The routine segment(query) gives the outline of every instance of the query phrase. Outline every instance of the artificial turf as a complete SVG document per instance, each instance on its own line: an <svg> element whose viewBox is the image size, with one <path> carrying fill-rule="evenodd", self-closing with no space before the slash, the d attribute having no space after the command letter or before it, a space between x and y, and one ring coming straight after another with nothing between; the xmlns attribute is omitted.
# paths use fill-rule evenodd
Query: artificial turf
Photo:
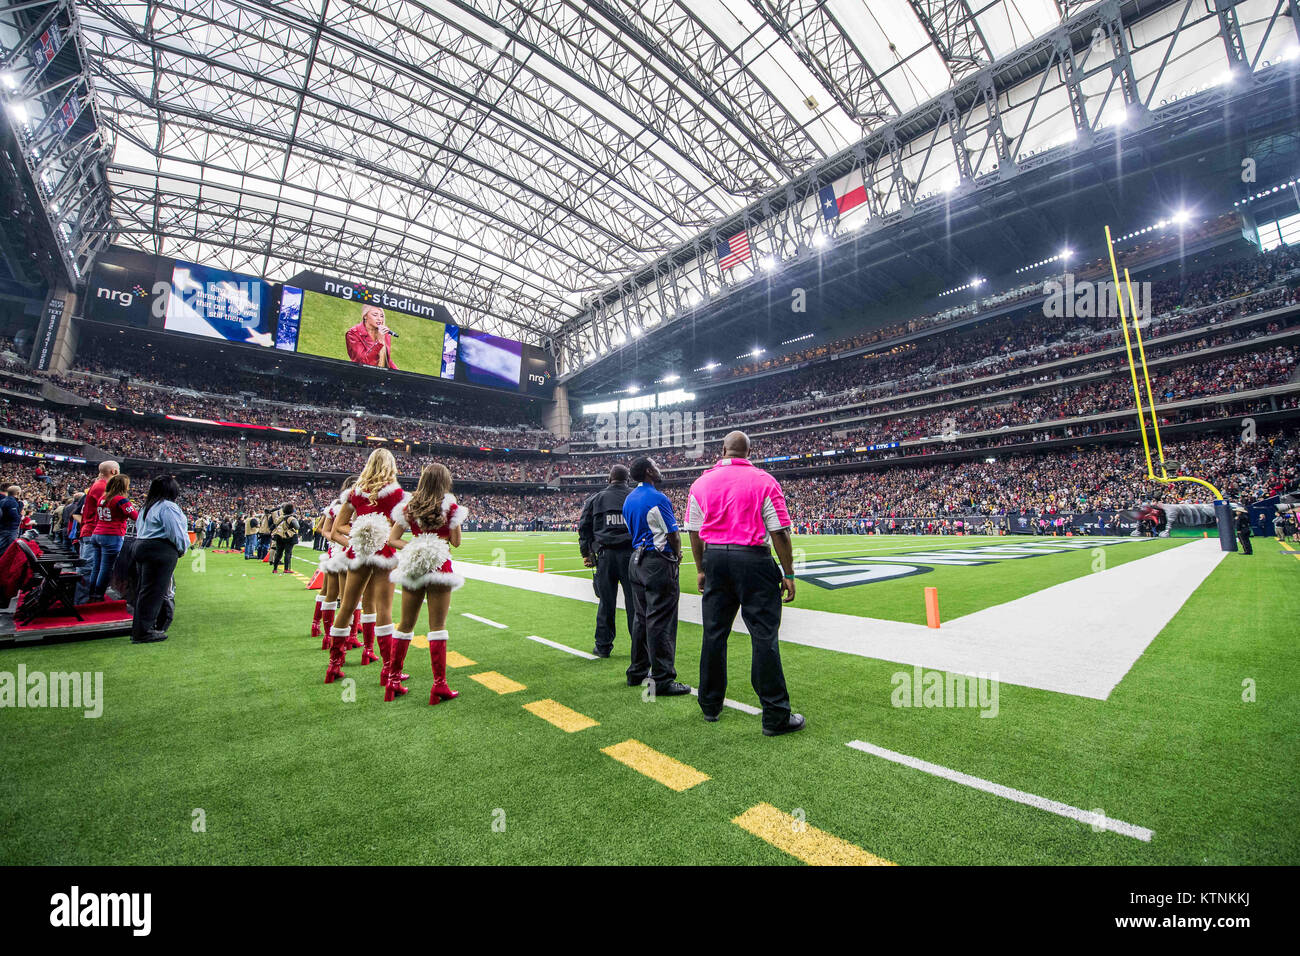
<svg viewBox="0 0 1300 956"><path fill-rule="evenodd" d="M693 697L653 700L623 683L629 649L621 620L613 659L589 661L525 639L536 634L581 650L591 647L591 604L471 580L452 600L451 647L477 664L449 672L461 699L429 708L427 656L411 648L409 696L383 704L376 665L346 667L355 684L323 685L326 656L307 634L313 591L240 556L208 554L201 571L185 560L177 571L177 620L166 643L133 647L123 638L0 650L0 671L102 671L105 701L102 718L62 709L0 709L0 862L11 864L203 863L797 863L729 821L763 802L896 863L1300 863L1295 772L1300 763L1300 663L1294 644L1300 559L1259 538L1255 556L1228 555L1104 702L1002 684L997 718L980 718L978 709L893 708L891 677L901 665L790 644L781 648L793 705L809 717L809 729L790 737L764 738L757 718L728 708L717 724L703 723ZM1154 830L1149 844L1027 807L849 749L857 739ZM924 574L927 585L946 572L978 573L991 604L1087 570L1086 552ZM600 748L634 738L707 774L710 779L679 794L608 757ZM801 586L798 604L857 596L859 614L908 617L903 583L917 600L921 578L832 591ZM522 565L547 549L549 565L562 559L560 536L467 535L464 557ZM522 708L548 697L600 723L568 734ZM748 640L735 634L730 647L731 698L750 704ZM678 643L678 674L692 684L698 673L699 626L682 623ZM496 670L527 688L501 696L467 678L483 670ZM860 547L859 539L801 539L807 552ZM464 611L508 625L502 630L465 618ZM1242 701L1246 680L1255 681L1255 702Z"/></svg>

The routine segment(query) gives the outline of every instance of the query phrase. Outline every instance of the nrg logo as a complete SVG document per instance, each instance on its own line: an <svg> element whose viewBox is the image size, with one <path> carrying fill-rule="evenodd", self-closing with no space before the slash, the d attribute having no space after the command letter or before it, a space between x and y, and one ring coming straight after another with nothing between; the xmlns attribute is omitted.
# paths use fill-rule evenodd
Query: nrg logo
<svg viewBox="0 0 1300 956"><path fill-rule="evenodd" d="M138 283L129 290L120 290L101 286L96 288L96 297L116 303L119 307L126 308L130 307L136 298L145 298L151 293ZM159 282L154 285L153 294L159 295L170 290L170 285L165 282Z"/></svg>

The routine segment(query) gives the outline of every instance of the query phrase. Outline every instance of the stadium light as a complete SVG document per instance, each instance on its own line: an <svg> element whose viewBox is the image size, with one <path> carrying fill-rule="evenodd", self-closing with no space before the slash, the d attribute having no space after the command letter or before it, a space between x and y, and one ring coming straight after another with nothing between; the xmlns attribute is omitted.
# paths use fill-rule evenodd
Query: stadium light
<svg viewBox="0 0 1300 956"><path fill-rule="evenodd" d="M657 384L671 384L679 381L680 377L677 373L671 373L658 380Z"/></svg>
<svg viewBox="0 0 1300 956"><path fill-rule="evenodd" d="M16 74L11 71L5 71L2 75L2 79L5 86L8 90L13 91L17 89L18 85L18 80Z"/></svg>
<svg viewBox="0 0 1300 956"><path fill-rule="evenodd" d="M771 271L775 269L777 264L775 257L771 256L766 256L761 261L762 268L768 271Z"/></svg>
<svg viewBox="0 0 1300 956"><path fill-rule="evenodd" d="M14 102L9 105L10 114L16 122L22 124L26 124L30 118L24 104L20 102Z"/></svg>
<svg viewBox="0 0 1300 956"><path fill-rule="evenodd" d="M829 240L825 233L819 232L814 236L813 243L819 248L825 247L828 243Z"/></svg>
<svg viewBox="0 0 1300 956"><path fill-rule="evenodd" d="M1065 247L1059 254L1058 258L1063 261L1071 258L1074 253L1072 249Z"/></svg>
<svg viewBox="0 0 1300 956"><path fill-rule="evenodd" d="M939 297L943 297L963 291L976 288L984 284L985 279L981 277L974 277L972 280L964 284L944 291L939 293Z"/></svg>
<svg viewBox="0 0 1300 956"><path fill-rule="evenodd" d="M1172 222L1181 226L1190 220L1190 212L1185 209L1178 209L1173 215Z"/></svg>

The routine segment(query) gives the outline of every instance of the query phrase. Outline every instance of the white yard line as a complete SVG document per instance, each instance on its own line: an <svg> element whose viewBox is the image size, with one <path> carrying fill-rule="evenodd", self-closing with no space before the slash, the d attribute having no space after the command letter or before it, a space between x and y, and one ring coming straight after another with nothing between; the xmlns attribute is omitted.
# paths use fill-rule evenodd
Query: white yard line
<svg viewBox="0 0 1300 956"><path fill-rule="evenodd" d="M589 660L594 660L598 657L591 653L579 650L536 635L528 635L527 639L568 653Z"/></svg>
<svg viewBox="0 0 1300 956"><path fill-rule="evenodd" d="M996 783L859 740L848 742L848 747L966 786L1092 826L1096 829L1110 831L1149 843L1155 834L1152 830L1109 817L1097 811L1088 811L1057 801Z"/></svg>
<svg viewBox="0 0 1300 956"><path fill-rule="evenodd" d="M723 699L723 706L735 709L750 715L761 715L761 708L727 698ZM691 694L698 698L699 692L698 687L692 687Z"/></svg>
<svg viewBox="0 0 1300 956"><path fill-rule="evenodd" d="M498 629L507 629L508 625L503 624L468 612L463 612L461 616Z"/></svg>
<svg viewBox="0 0 1300 956"><path fill-rule="evenodd" d="M982 674L1003 683L1105 700L1153 640L1223 558L1217 540L1193 540L1185 544L1039 591L1017 600L945 622L941 628L786 606L783 610L780 640L854 655L964 674ZM462 562L457 566L468 578L595 604L597 600L587 579ZM682 593L678 620L694 624L703 623L699 594ZM744 624L738 616L734 628L745 634ZM918 583L918 606L923 597Z"/></svg>

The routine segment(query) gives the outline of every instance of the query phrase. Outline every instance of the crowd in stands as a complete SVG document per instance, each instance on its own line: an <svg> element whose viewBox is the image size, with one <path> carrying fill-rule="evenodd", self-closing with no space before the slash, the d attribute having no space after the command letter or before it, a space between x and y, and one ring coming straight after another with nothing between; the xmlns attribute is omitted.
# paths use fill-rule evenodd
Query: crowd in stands
<svg viewBox="0 0 1300 956"><path fill-rule="evenodd" d="M920 414L875 414L872 420L845 420L818 428L750 432L757 458L790 455L827 449L943 438L951 441L965 434L1045 424L1073 418L1131 411L1135 403L1128 375L1107 377L1079 385L1065 386L969 405L950 405ZM1250 352L1176 366L1161 372L1154 383L1157 402L1162 404L1209 396L1229 396L1249 390L1285 384L1296 374L1297 348L1279 346L1259 352ZM720 455L720 440L705 441L702 455L696 449L674 448L653 451L656 461L668 468L704 468ZM572 456L563 474L588 475L604 473L618 454ZM1065 437L1130 428L1128 417L1113 421L1071 429ZM1192 414L1162 413L1162 422L1202 420L1220 415L1211 405ZM1293 394L1281 400L1280 407L1293 407L1300 396ZM1019 441L1032 440L1021 434Z"/></svg>
<svg viewBox="0 0 1300 956"><path fill-rule="evenodd" d="M828 357L836 353L851 351L972 316L984 311L1005 307L1008 303L1035 298L1042 294L1042 283L1027 283L1019 288L989 295L968 306L952 308L890 324L886 326L745 365L732 368L728 374L738 377ZM1184 247L1190 242L1213 235L1236 231L1238 227L1235 215L1227 214L1180 231L1154 237L1122 249L1126 262L1149 262L1158 256ZM1072 272L1080 279L1093 280L1109 278L1109 258L1102 257L1089 262L1072 266Z"/></svg>
<svg viewBox="0 0 1300 956"><path fill-rule="evenodd" d="M971 461L933 466L902 467L852 474L796 478L783 481L788 507L799 520L862 516L891 517L915 516L1002 515L1024 511L1043 513L1126 509L1147 501L1203 500L1200 488L1181 483L1170 486L1147 480L1141 447L1090 446L1084 449L1029 455L1002 456L990 461ZM1179 463L1170 473L1204 478L1235 499L1254 502L1300 483L1300 442L1294 430L1244 443L1237 432L1169 444L1165 449L1166 461Z"/></svg>
<svg viewBox="0 0 1300 956"><path fill-rule="evenodd" d="M930 465L907 465L850 473L782 478L790 514L801 525L841 518L992 517L1025 512L1047 514L1128 509L1145 502L1202 500L1201 488L1184 483L1166 484L1148 480L1140 446L1099 445ZM1294 428L1261 433L1250 440L1237 429L1165 444L1167 473L1207 479L1234 500L1250 502L1300 487L1300 432ZM181 507L201 536L209 524L217 535L228 520L292 503L307 525L337 494L335 483L323 480L274 483L232 477L184 480ZM471 529L573 528L588 490L551 492L461 492L474 517ZM31 512L38 513L72 500L93 478L93 463L80 468L4 461L4 482L18 484ZM682 514L687 485L680 483L663 488ZM153 474L134 476L144 487Z"/></svg>
<svg viewBox="0 0 1300 956"><path fill-rule="evenodd" d="M810 412L941 385L960 385L977 378L1030 369L1045 363L1075 358L1124 345L1117 320L1109 315L1045 317L1039 306L992 320L969 330L836 362L820 364L726 388L706 390L688 411L703 411L707 427L729 427L749 421ZM1214 325L1300 302L1300 279L1291 274L1300 268L1300 249L1283 247L1249 259L1213 266L1182 281L1166 280L1152 283L1152 320L1143 330L1149 360L1204 347L1200 338L1164 344L1158 339L1194 328ZM576 448L595 439L595 417L577 419L572 435ZM1208 345L1217 345L1257 336L1266 330L1245 328L1217 333ZM1126 361L1122 353L1086 366L1087 371L1122 367ZM1080 373L1077 367L1055 373L1057 378ZM1282 326L1273 322L1266 331L1279 331Z"/></svg>

